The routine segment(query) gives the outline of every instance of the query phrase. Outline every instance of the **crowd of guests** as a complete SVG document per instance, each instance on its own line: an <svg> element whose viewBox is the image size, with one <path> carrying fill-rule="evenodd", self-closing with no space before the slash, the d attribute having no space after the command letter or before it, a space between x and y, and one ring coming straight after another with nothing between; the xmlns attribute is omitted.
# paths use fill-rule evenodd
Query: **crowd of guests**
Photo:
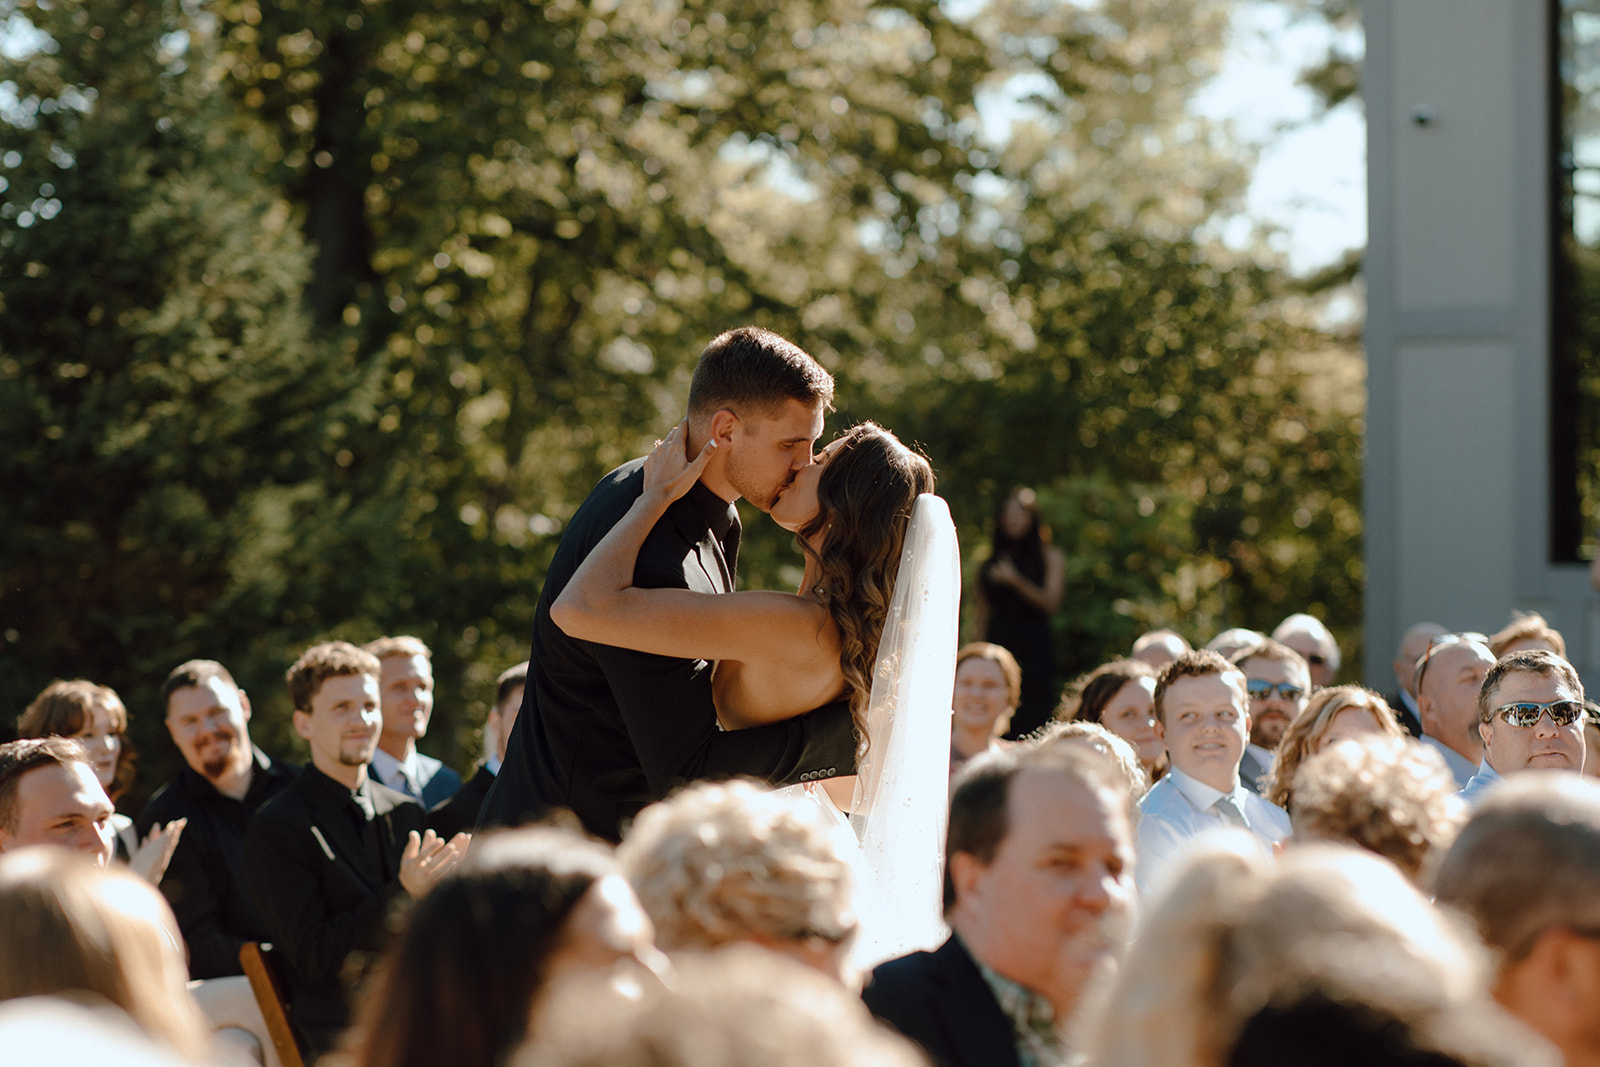
<svg viewBox="0 0 1600 1067"><path fill-rule="evenodd" d="M18 719L20 740L0 745L0 1049L28 1051L22 1062L72 1062L102 1050L116 1062L401 1065L773 1064L1106 1065L1309 1063L1600 1064L1600 796L1593 712L1559 634L1532 615L1489 637L1421 623L1403 637L1392 697L1336 681L1340 650L1320 621L1295 614L1271 634L1231 629L1196 650L1174 631L1155 631L1071 684L1047 724L1008 741L1027 694L1025 663L992 640L959 650L953 695L943 943L888 961L864 958L858 872L848 826L804 793L745 781L695 782L643 811L614 850L558 823L470 837L522 703L526 663L500 676L482 764L464 780L417 749L434 707L430 650L413 636L309 647L286 672L295 730L310 753L304 768L275 759L250 742L251 701L221 664L200 659L174 667L162 688L167 728L185 766L132 821L114 809L130 774L125 709L113 691L84 681L53 682ZM240 953L267 943L293 1038L275 1040Z"/></svg>

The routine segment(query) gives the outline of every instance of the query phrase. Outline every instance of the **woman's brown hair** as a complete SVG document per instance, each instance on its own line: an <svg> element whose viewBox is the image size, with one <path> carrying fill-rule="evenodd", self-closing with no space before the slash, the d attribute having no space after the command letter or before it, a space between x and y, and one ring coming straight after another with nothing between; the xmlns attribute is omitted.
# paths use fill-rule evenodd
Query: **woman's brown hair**
<svg viewBox="0 0 1600 1067"><path fill-rule="evenodd" d="M850 706L860 742L869 743L863 729L878 647L895 584L906 531L917 496L934 491L935 479L928 461L902 444L890 431L866 421L842 433L818 481L818 515L799 531L802 550L817 561L822 575L814 591L827 608L840 634L840 667L849 691ZM820 535L821 550L814 550L810 543Z"/></svg>
<svg viewBox="0 0 1600 1067"><path fill-rule="evenodd" d="M128 789L135 777L135 756L127 736L128 716L125 706L113 689L81 678L69 681L55 680L40 693L17 720L18 738L33 738L50 736L73 737L92 723L92 709L98 703L104 703L110 709L114 727L122 743L115 773L107 792L114 803Z"/></svg>

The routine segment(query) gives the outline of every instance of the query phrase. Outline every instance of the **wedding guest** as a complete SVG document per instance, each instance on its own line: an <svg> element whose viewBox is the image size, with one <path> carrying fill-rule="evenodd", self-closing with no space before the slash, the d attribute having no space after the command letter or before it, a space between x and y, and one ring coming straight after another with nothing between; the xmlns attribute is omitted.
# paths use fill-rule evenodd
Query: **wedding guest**
<svg viewBox="0 0 1600 1067"><path fill-rule="evenodd" d="M1401 726L1414 737L1421 739L1423 730L1416 698L1415 680L1418 661L1424 656L1432 643L1446 633L1445 628L1433 622L1422 622L1409 627L1404 634L1392 665L1396 680L1396 691L1387 701L1396 714Z"/></svg>
<svg viewBox="0 0 1600 1067"><path fill-rule="evenodd" d="M1584 730L1586 757L1583 772L1586 776L1600 777L1600 705L1590 698L1585 698Z"/></svg>
<svg viewBox="0 0 1600 1067"><path fill-rule="evenodd" d="M1513 1014L1556 1046L1569 1065L1600 1063L1600 985L1597 934L1600 930L1600 787L1577 774L1529 774L1510 780L1483 798L1444 859L1433 884L1439 903L1465 912L1498 959L1494 996Z"/></svg>
<svg viewBox="0 0 1600 1067"><path fill-rule="evenodd" d="M1049 531L1042 523L1035 491L1021 486L1004 497L996 514L991 554L980 568L976 602L979 630L984 640L1007 648L1016 658L1022 670L1022 694L1008 737L1021 738L1047 722L1056 701L1054 639L1049 621L1060 605L1064 587L1065 563L1063 553L1049 543Z"/></svg>
<svg viewBox="0 0 1600 1067"><path fill-rule="evenodd" d="M1006 733L1020 700L1021 672L1016 660L1005 647L987 642L974 642L964 646L957 652L952 724L950 770L951 777L974 756L1001 748L1000 736Z"/></svg>
<svg viewBox="0 0 1600 1067"><path fill-rule="evenodd" d="M83 853L103 868L115 852L115 834L110 823L114 808L99 782L89 758L78 741L53 736L18 740L0 745L0 854L38 845L55 845Z"/></svg>
<svg viewBox="0 0 1600 1067"><path fill-rule="evenodd" d="M1320 620L1308 614L1298 613L1286 617L1271 634L1272 639L1286 645L1300 655L1308 664L1311 684L1319 688L1332 685L1339 669L1341 660L1340 650L1332 635Z"/></svg>
<svg viewBox="0 0 1600 1067"><path fill-rule="evenodd" d="M1167 663L1192 649L1188 642L1173 630L1163 628L1149 631L1141 635L1134 641L1129 658L1146 663L1154 670L1158 670Z"/></svg>
<svg viewBox="0 0 1600 1067"><path fill-rule="evenodd" d="M1482 757L1482 740L1478 728L1478 695L1489 669L1496 662L1484 635L1476 633L1455 633L1436 638L1418 661L1414 673L1419 713L1424 731L1422 742L1438 751L1462 788L1476 772Z"/></svg>
<svg viewBox="0 0 1600 1067"><path fill-rule="evenodd" d="M1167 872L1167 868L1201 836L1220 827L1246 829L1267 849L1288 836L1290 829L1287 813L1246 789L1240 781L1239 768L1251 725L1245 677L1241 669L1209 650L1188 653L1164 667L1156 683L1154 703L1159 729L1172 763L1168 774L1155 784L1139 804L1138 840L1140 860L1139 889L1147 894Z"/></svg>
<svg viewBox="0 0 1600 1067"><path fill-rule="evenodd" d="M1148 778L1153 781L1166 771L1167 760L1165 747L1158 733L1154 712L1155 671L1139 660L1114 660L1096 668L1069 685L1055 714L1058 720L1090 722L1100 724L1133 746Z"/></svg>
<svg viewBox="0 0 1600 1067"><path fill-rule="evenodd" d="M650 923L607 848L568 831L536 828L488 835L474 844L469 857L414 907L384 960L349 1041L355 1067L497 1067L526 1040L530 1015L546 986L576 973L629 961L643 968L659 967Z"/></svg>
<svg viewBox="0 0 1600 1067"><path fill-rule="evenodd" d="M1430 868L1453 842L1467 813L1456 793L1454 780L1437 752L1411 740L1397 731L1394 735L1369 734L1330 745L1304 762L1298 769L1291 820L1296 841L1323 841L1356 845L1390 860L1417 885L1426 884Z"/></svg>
<svg viewBox="0 0 1600 1067"><path fill-rule="evenodd" d="M367 771L382 723L378 684L380 669L375 655L339 641L312 646L287 672L295 731L308 742L311 760L292 783L262 805L246 828L245 869L252 898L274 942L284 954L292 1020L314 1058L329 1050L349 1019L346 965L360 979L388 940L386 914L403 898L421 898L458 863L468 841L463 834L446 843L424 828L424 812L414 801L369 779Z"/></svg>
<svg viewBox="0 0 1600 1067"><path fill-rule="evenodd" d="M1318 690L1288 726L1277 745L1276 756L1262 795L1270 802L1293 813L1293 787L1302 763L1341 740L1372 735L1400 737L1402 733L1388 707L1376 693L1358 686L1338 686Z"/></svg>
<svg viewBox="0 0 1600 1067"><path fill-rule="evenodd" d="M144 880L122 869L101 869L97 864L57 848L28 848L0 856L0 1001L43 995L99 999L125 1012L147 1036L188 1060L197 1060L210 1049L205 1022L185 986L187 977L175 921L160 894Z"/></svg>
<svg viewBox="0 0 1600 1067"><path fill-rule="evenodd" d="M1267 635L1255 630L1244 628L1231 628L1218 634L1206 644L1205 649L1214 652L1228 660L1241 649L1258 645L1267 639Z"/></svg>
<svg viewBox="0 0 1600 1067"><path fill-rule="evenodd" d="M185 819L185 828L161 884L188 946L191 978L204 979L243 974L238 953L243 943L271 938L245 887L244 854L246 827L253 814L294 779L295 767L272 759L250 742L250 699L221 664L210 660L191 660L172 669L162 686L168 732L184 760L184 768L156 793L139 817L139 832L146 835L154 825Z"/></svg>
<svg viewBox="0 0 1600 1067"><path fill-rule="evenodd" d="M1290 647L1269 639L1257 645L1240 650L1229 658L1245 673L1251 720L1250 738L1240 765L1241 782L1253 793L1262 794L1261 782L1272 769L1279 742L1288 726L1305 707L1311 688L1309 671L1303 658Z"/></svg>
<svg viewBox="0 0 1600 1067"><path fill-rule="evenodd" d="M1581 773L1585 764L1584 695L1581 682L1571 665L1555 653L1539 650L1509 652L1488 670L1478 696L1478 729L1483 742L1483 756L1476 774L1468 782L1461 795L1471 804L1479 801L1485 791L1503 779L1531 768Z"/></svg>
<svg viewBox="0 0 1600 1067"><path fill-rule="evenodd" d="M919 952L879 965L862 995L871 1012L919 1044L938 1067L996 1067L1063 1062L1076 1048L1075 1018L1086 990L1123 949L1134 901L1133 801L1122 776L1103 756L1080 745L1055 745L993 754L976 761L959 777L951 803L945 870L945 911L953 936L934 952ZM1047 877L1050 889L1042 891L1038 878Z"/></svg>
<svg viewBox="0 0 1600 1067"><path fill-rule="evenodd" d="M383 726L371 766L374 777L384 785L418 801L427 810L448 800L463 785L459 775L440 761L417 750L417 741L426 735L435 702L430 647L414 636L383 637L366 645L365 650L378 658L381 670L379 685L382 704Z"/></svg>
<svg viewBox="0 0 1600 1067"><path fill-rule="evenodd" d="M750 781L694 784L643 811L620 846L617 857L655 926L658 946L669 953L710 949L737 942L752 942L791 957L853 988L860 984L849 963L858 924L853 898L846 826L808 796L773 791Z"/></svg>
<svg viewBox="0 0 1600 1067"><path fill-rule="evenodd" d="M459 832L471 832L476 825L483 802L504 760L509 739L523 701L529 664L525 661L507 669L497 678L495 702L488 715L484 732L493 744L488 757L454 796L434 807L429 814L428 823L441 837L448 838Z"/></svg>
<svg viewBox="0 0 1600 1067"><path fill-rule="evenodd" d="M1548 651L1559 657L1566 658L1566 642L1560 633L1550 626L1541 614L1516 612L1509 623L1489 638L1490 649L1497 659L1515 651L1542 650Z"/></svg>

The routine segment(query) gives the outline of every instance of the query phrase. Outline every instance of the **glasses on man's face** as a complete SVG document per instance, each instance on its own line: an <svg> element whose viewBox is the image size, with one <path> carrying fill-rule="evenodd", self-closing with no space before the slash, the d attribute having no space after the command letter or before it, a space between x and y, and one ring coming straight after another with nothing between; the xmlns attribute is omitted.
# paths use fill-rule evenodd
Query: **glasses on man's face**
<svg viewBox="0 0 1600 1067"><path fill-rule="evenodd" d="M1535 727L1547 711L1552 721L1558 727L1570 726L1584 715L1584 705L1578 701L1564 700L1545 703L1525 702L1514 702L1499 706L1493 713L1503 721L1513 726L1527 728Z"/></svg>
<svg viewBox="0 0 1600 1067"><path fill-rule="evenodd" d="M1299 700L1305 693L1304 689L1287 682L1273 683L1262 680L1247 680L1247 691L1251 700L1264 699L1269 699L1275 694L1284 701L1293 702Z"/></svg>
<svg viewBox="0 0 1600 1067"><path fill-rule="evenodd" d="M1487 650L1489 637L1479 632L1461 632L1445 634L1432 640L1424 654L1418 661L1414 673L1413 691L1420 695L1422 681L1432 657L1442 650L1466 644L1480 644Z"/></svg>

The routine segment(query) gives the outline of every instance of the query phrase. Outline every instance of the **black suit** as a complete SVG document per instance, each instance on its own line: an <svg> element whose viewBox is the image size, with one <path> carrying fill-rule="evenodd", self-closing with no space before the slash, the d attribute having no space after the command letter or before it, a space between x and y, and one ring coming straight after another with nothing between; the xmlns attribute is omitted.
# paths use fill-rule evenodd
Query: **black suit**
<svg viewBox="0 0 1600 1067"><path fill-rule="evenodd" d="M1385 697L1386 701L1399 725L1410 734L1413 738L1420 739L1424 733L1422 725L1418 717L1406 704L1401 694L1397 692Z"/></svg>
<svg viewBox="0 0 1600 1067"><path fill-rule="evenodd" d="M798 718L753 729L724 732L717 727L711 689L712 663L649 654L571 639L551 621L549 609L585 556L623 516L642 490L642 460L635 460L606 475L573 517L550 566L537 609L524 704L510 738L506 758L484 805L485 825L516 825L538 819L552 809L570 807L590 833L615 841L637 811L688 780L748 775L780 784L853 772L855 740L847 703L840 701ZM650 533L639 554L633 582L640 587L683 588L709 594L731 591L740 531L735 509L700 483L672 505Z"/></svg>
<svg viewBox="0 0 1600 1067"><path fill-rule="evenodd" d="M1018 1067L1020 1061L1014 1031L972 958L954 934L935 952L917 952L882 964L876 968L861 996L872 1014L921 1046L937 1067Z"/></svg>
<svg viewBox="0 0 1600 1067"><path fill-rule="evenodd" d="M355 793L308 764L293 784L263 805L249 824L245 845L245 868L252 897L276 945L286 960L291 1017L317 1054L330 1048L349 1020L347 963L356 973L364 970L387 943L389 908L406 895L397 878L409 830L424 830L424 809L408 798L370 779ZM372 813L369 819L356 803L357 793L367 801Z"/></svg>
<svg viewBox="0 0 1600 1067"><path fill-rule="evenodd" d="M477 822L482 803L494 781L496 775L481 764L474 775L449 798L431 808L428 817L428 824L441 837L449 839L459 832L472 830Z"/></svg>

